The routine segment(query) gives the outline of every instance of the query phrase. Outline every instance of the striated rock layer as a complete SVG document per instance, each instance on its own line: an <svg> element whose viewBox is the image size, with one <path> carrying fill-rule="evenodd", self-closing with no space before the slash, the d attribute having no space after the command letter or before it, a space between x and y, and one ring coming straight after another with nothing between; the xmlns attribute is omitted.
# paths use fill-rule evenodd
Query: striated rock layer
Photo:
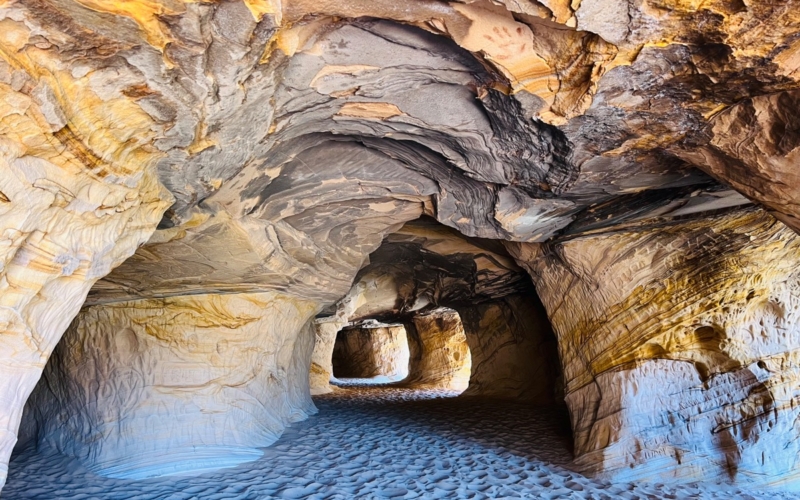
<svg viewBox="0 0 800 500"><path fill-rule="evenodd" d="M28 437L81 460L91 470L103 476L134 479L230 466L262 456L259 448L274 443L286 426L316 411L308 394L308 372L314 334L309 319L316 311L315 303L272 292L255 294L205 295L136 301L86 307L73 323L56 350L28 407L36 421L28 420Z"/></svg>
<svg viewBox="0 0 800 500"><path fill-rule="evenodd" d="M129 132L110 125L138 119L143 112L130 103L112 102L104 113L92 113L86 90L67 84L56 98L52 89L64 75L57 61L41 52L12 71L0 44L0 215L0 489L7 475L7 462L15 444L24 403L35 386L50 355L70 321L75 317L94 283L122 262L149 238L173 198L158 182L153 165L139 139L128 136ZM92 122L100 128L90 151L64 126L68 120ZM0 20L0 39L22 35L6 22ZM59 98L69 102L66 108L56 107ZM37 82L31 67L43 73Z"/></svg>
<svg viewBox="0 0 800 500"><path fill-rule="evenodd" d="M758 485L797 484L800 451L796 423L800 417L798 384L800 336L800 270L795 264L800 253L800 238L765 212L752 209L701 219L649 224L557 240L542 246L516 246L516 254L530 269L557 336L573 427L577 462L587 471L621 479L694 480L716 477Z"/></svg>
<svg viewBox="0 0 800 500"><path fill-rule="evenodd" d="M406 223L425 215L469 237L534 244L653 220L712 214L757 202L795 229L800 228L795 166L800 144L796 112L800 82L800 11L797 1L559 0L522 1L270 0L0 0L0 402L0 484L14 443L24 403L56 343L87 297L90 305L201 295L279 293L326 308L347 294L369 255ZM400 296L412 299L392 306L407 313L451 300L484 301L523 291L507 279L518 275L496 252L447 250L402 263L393 277ZM611 298L587 292L582 307L604 317ZM397 249L430 248L435 239L402 234ZM416 265L441 266L443 254L459 262L445 272L417 272ZM718 250L733 259L737 248L722 246ZM408 269L426 285L414 288Z"/></svg>

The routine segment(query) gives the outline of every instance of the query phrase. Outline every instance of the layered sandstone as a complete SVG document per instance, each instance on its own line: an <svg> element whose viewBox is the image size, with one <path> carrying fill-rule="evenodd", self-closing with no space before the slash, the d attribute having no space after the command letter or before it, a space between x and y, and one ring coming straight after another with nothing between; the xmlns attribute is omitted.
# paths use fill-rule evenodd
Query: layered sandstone
<svg viewBox="0 0 800 500"><path fill-rule="evenodd" d="M411 315L426 308L495 301L510 294L532 292L513 262L488 240L537 244L556 238L546 249L596 235L637 235L636 225L649 224L655 234L681 218L696 217L698 227L717 228L719 214L757 201L793 228L800 228L794 166L800 141L795 113L800 77L798 2L645 0L521 1L272 0L194 1L0 0L0 401L0 484L14 443L24 403L60 337L87 298L91 306L221 294L280 294L333 314L337 322L384 313ZM617 288L607 296L586 291L581 307L598 318L616 314ZM424 215L464 236L460 242L438 230L402 227ZM709 245L710 259L738 259L736 245ZM548 253L527 266L556 265L558 259ZM631 247L624 260L635 270L640 255ZM551 317L566 313L553 310L553 296L543 299ZM789 267L798 257L789 251L779 256ZM685 298L681 289L669 290L676 304ZM338 309L342 297L363 303ZM780 339L784 330L767 330L767 338ZM637 344L620 332L620 345ZM276 375L281 384L293 385L286 375Z"/></svg>
<svg viewBox="0 0 800 500"><path fill-rule="evenodd" d="M91 470L103 476L132 479L229 467L261 456L261 448L275 441L287 425L316 411L308 394L308 372L314 332L309 320L317 308L309 301L272 292L253 294L206 295L135 301L93 306L82 310L55 351L28 409L35 418L27 432L43 446L52 446L62 453L78 458Z"/></svg>
<svg viewBox="0 0 800 500"><path fill-rule="evenodd" d="M124 98L109 98L103 110L93 107L102 103L86 85L87 81L75 82L54 54L36 50L24 52L31 30L6 18L0 21L0 149L0 402L0 489L5 481L8 459L15 444L24 403L38 381L49 356L95 282L127 258L149 238L173 198L157 181L152 153L144 145L154 134L134 135L136 129L149 123L142 110ZM91 124L98 128L89 145L82 143L71 124Z"/></svg>
<svg viewBox="0 0 800 500"><path fill-rule="evenodd" d="M430 388L463 391L468 387L472 362L466 336L458 313L451 309L440 308L413 316L413 327L409 329L411 351L409 373L404 385L420 388Z"/></svg>
<svg viewBox="0 0 800 500"><path fill-rule="evenodd" d="M774 486L795 481L799 449L794 425L798 417L797 362L800 277L795 261L800 251L800 238L763 210L746 210L707 218L647 224L617 230L559 239L540 247L517 246L517 255L530 269L557 336L572 421L577 462L585 471L621 479L694 480L716 477L744 483Z"/></svg>

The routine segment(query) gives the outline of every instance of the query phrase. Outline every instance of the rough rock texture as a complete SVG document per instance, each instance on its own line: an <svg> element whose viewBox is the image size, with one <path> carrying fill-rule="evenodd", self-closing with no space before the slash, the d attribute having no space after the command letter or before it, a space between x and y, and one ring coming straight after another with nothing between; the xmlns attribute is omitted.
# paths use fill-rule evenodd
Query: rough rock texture
<svg viewBox="0 0 800 500"><path fill-rule="evenodd" d="M313 328L305 323L317 311L312 303L272 292L254 294L201 295L100 305L86 308L77 317L59 345L29 406L39 425L29 433L43 445L52 445L62 453L79 458L89 469L101 475L130 479L230 466L262 456L259 448L274 443L286 426L316 411L308 394L308 364L313 346Z"/></svg>
<svg viewBox="0 0 800 500"><path fill-rule="evenodd" d="M327 307L346 295L368 255L403 224L425 215L470 237L531 243L659 218L664 220L729 209L756 200L797 229L795 162L800 136L794 112L800 80L800 11L797 1L673 0L466 0L460 1L332 0L0 0L0 336L0 472L2 479L24 401L55 343L79 308L90 287L146 240L172 197L174 201L146 246L91 289L89 305L201 294L277 292ZM457 277L467 287L426 286L426 290L457 290L460 298L494 299L476 292L486 281ZM452 273L419 273L445 279Z"/></svg>
<svg viewBox="0 0 800 500"><path fill-rule="evenodd" d="M390 382L402 380L408 375L409 367L409 346L405 328L401 325L364 324L364 325L342 329L337 336L332 359L333 363L334 375L338 378L376 378Z"/></svg>
<svg viewBox="0 0 800 500"><path fill-rule="evenodd" d="M379 248L370 254L347 294L325 312L333 319L346 323L373 318L393 319L412 315L423 308L459 304L470 304L521 292L532 292L532 284L524 269L519 267L500 242L465 236L429 218L425 217L405 224L395 232L387 236Z"/></svg>
<svg viewBox="0 0 800 500"><path fill-rule="evenodd" d="M628 479L689 480L717 477L759 485L779 485L797 480L799 452L796 424L800 415L797 386L800 307L800 272L795 262L800 251L800 238L765 212L753 209L707 218L669 223L654 224L561 239L542 246L524 245L515 247L521 263L527 261L558 338L578 461L587 471Z"/></svg>
<svg viewBox="0 0 800 500"><path fill-rule="evenodd" d="M13 22L0 13L0 190L0 489L5 482L8 459L14 447L25 401L36 384L52 350L80 308L93 284L132 254L151 235L172 197L157 181L151 156L143 145L153 134L134 137L126 127L141 120L144 114L133 102L112 98L101 108L95 95L74 81L53 52L23 49L31 35L22 24ZM70 125L75 123L90 124L97 127L89 145L80 142Z"/></svg>
<svg viewBox="0 0 800 500"><path fill-rule="evenodd" d="M482 303L469 307L459 307L457 310L462 323L471 357L471 371L468 389L462 394L488 396L523 400L544 404L551 404L555 402L556 395L554 391L560 370L556 341L542 304L535 295L511 295L496 301Z"/></svg>
<svg viewBox="0 0 800 500"><path fill-rule="evenodd" d="M349 292L341 299L324 311L325 317L319 320L318 333L319 340L313 357L319 361L312 365L312 391L326 392L330 389L328 384L331 374L323 365L330 362L330 355L326 354L327 344L320 338L337 328L368 319L396 320L404 319L407 328L416 332L411 318L420 310L429 310L438 306L458 307L467 310L475 304L517 293L534 293L529 277L524 269L520 268L500 242L465 236L429 218L424 218L405 224L402 228L386 237L382 245L370 254ZM529 317L521 313L524 318L519 323L509 314L510 325L503 331L526 345L526 353L538 358L536 331L531 331L533 342L527 343L521 338L529 333L521 331L530 326ZM422 354L415 332L408 340L418 362ZM499 393L498 387L488 388L494 384L487 375L482 386L489 392ZM497 342L498 331L487 332L486 344ZM487 348L486 357L492 357L489 351L503 347L496 344ZM473 334L480 335L477 322ZM512 391L520 389L519 384Z"/></svg>
<svg viewBox="0 0 800 500"><path fill-rule="evenodd" d="M439 308L413 317L413 327L407 329L409 336L410 356L409 373L403 385L424 389L443 389L463 391L468 387L471 367L471 356L462 324L457 312L444 308Z"/></svg>
<svg viewBox="0 0 800 500"><path fill-rule="evenodd" d="M314 326L315 340L311 360L309 377L310 391L312 395L326 394L334 391L335 389L330 383L334 377L332 359L333 353L338 331L342 328L343 323L338 321L322 318L314 322Z"/></svg>
<svg viewBox="0 0 800 500"><path fill-rule="evenodd" d="M800 232L800 196L797 189L800 178L796 168L800 155L800 122L795 111L800 105L800 91L793 90L754 97L746 100L721 112L707 128L712 141L701 148L683 153L683 157L693 161L710 174L724 179L732 186L749 197L759 201L772 210L774 215L795 230ZM795 44L793 68L795 72L800 68L800 45Z"/></svg>

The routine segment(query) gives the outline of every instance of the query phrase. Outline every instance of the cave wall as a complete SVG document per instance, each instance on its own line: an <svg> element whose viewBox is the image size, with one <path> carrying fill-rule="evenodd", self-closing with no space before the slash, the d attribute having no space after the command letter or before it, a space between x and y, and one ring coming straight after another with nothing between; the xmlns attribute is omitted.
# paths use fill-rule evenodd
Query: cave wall
<svg viewBox="0 0 800 500"><path fill-rule="evenodd" d="M745 99L718 114L706 128L710 141L701 147L682 152L681 156L697 165L710 174L722 179L742 193L771 209L773 215L796 231L800 231L800 195L796 187L800 181L796 168L800 155L800 124L795 111L800 104L800 90L789 90Z"/></svg>
<svg viewBox="0 0 800 500"><path fill-rule="evenodd" d="M65 76L54 59L38 53L11 71L7 60L0 57L0 402L0 489L6 480L8 459L15 445L24 403L34 388L49 357L70 322L75 317L94 283L135 252L150 236L173 198L157 180L152 159L124 127L143 118L140 110L114 99L105 114L95 115L87 107L97 96L65 81L56 94L50 89ZM66 121L84 122L88 120L100 127L93 140L93 151L87 151L64 126ZM21 34L0 20L0 39ZM29 73L30 65L41 67L43 75L38 80ZM114 142L115 136L130 139L124 146ZM108 126L113 122L122 128Z"/></svg>
<svg viewBox="0 0 800 500"><path fill-rule="evenodd" d="M336 378L378 378L387 382L400 381L408 375L409 365L409 347L405 328L401 325L384 325L380 326L364 325L363 326L349 327L340 330L337 336L333 353L333 362L334 374Z"/></svg>
<svg viewBox="0 0 800 500"><path fill-rule="evenodd" d="M410 339L410 354L409 373L404 385L416 388L441 389L464 391L468 386L472 362L466 336L457 311L444 308L439 308L425 313L415 315L412 320L414 327L409 329Z"/></svg>
<svg viewBox="0 0 800 500"><path fill-rule="evenodd" d="M575 441L576 462L584 471L623 480L698 480L715 477L756 485L796 485L799 447L796 424L800 415L797 386L800 307L800 271L795 264L800 251L800 240L795 233L762 210L752 209L701 219L656 223L566 238L543 245L511 245L521 262L528 266L557 335Z"/></svg>
<svg viewBox="0 0 800 500"><path fill-rule="evenodd" d="M477 395L524 400L542 404L552 404L556 402L555 389L560 370L556 341L543 306L536 295L510 295L497 300L469 306L456 307L462 323L471 355L471 371L469 386L463 395Z"/></svg>
<svg viewBox="0 0 800 500"><path fill-rule="evenodd" d="M313 326L315 339L311 360L309 376L310 391L312 395L326 394L334 391L336 388L329 383L334 379L332 359L338 331L344 326L343 322L327 318L322 318L315 321Z"/></svg>
<svg viewBox="0 0 800 500"><path fill-rule="evenodd" d="M80 459L91 471L104 476L133 479L183 472L200 472L258 458L262 452L257 449L275 442L287 425L316 411L308 393L309 362L315 338L311 319L318 308L313 302L273 292L253 294L198 295L97 305L83 309L63 337L26 409L27 434L37 439L40 446L51 446L63 453Z"/></svg>

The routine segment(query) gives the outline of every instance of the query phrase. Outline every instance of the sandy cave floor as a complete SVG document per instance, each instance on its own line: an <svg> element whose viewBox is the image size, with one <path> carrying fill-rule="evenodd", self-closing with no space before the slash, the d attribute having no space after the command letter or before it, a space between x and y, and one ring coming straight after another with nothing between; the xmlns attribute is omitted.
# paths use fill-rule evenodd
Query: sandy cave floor
<svg viewBox="0 0 800 500"><path fill-rule="evenodd" d="M532 498L541 499L574 498L583 499L796 498L800 495L771 492L753 492L712 484L669 486L654 484L615 484L589 479L566 468L571 460L567 411L546 410L518 403L471 398L454 398L455 393L351 385L332 394L314 397L321 413L291 427L258 461L194 477L171 477L134 481L103 478L91 473L75 461L56 454L24 452L12 459L8 484L2 492L2 499L150 499L191 500L297 498L322 499L383 498Z"/></svg>

